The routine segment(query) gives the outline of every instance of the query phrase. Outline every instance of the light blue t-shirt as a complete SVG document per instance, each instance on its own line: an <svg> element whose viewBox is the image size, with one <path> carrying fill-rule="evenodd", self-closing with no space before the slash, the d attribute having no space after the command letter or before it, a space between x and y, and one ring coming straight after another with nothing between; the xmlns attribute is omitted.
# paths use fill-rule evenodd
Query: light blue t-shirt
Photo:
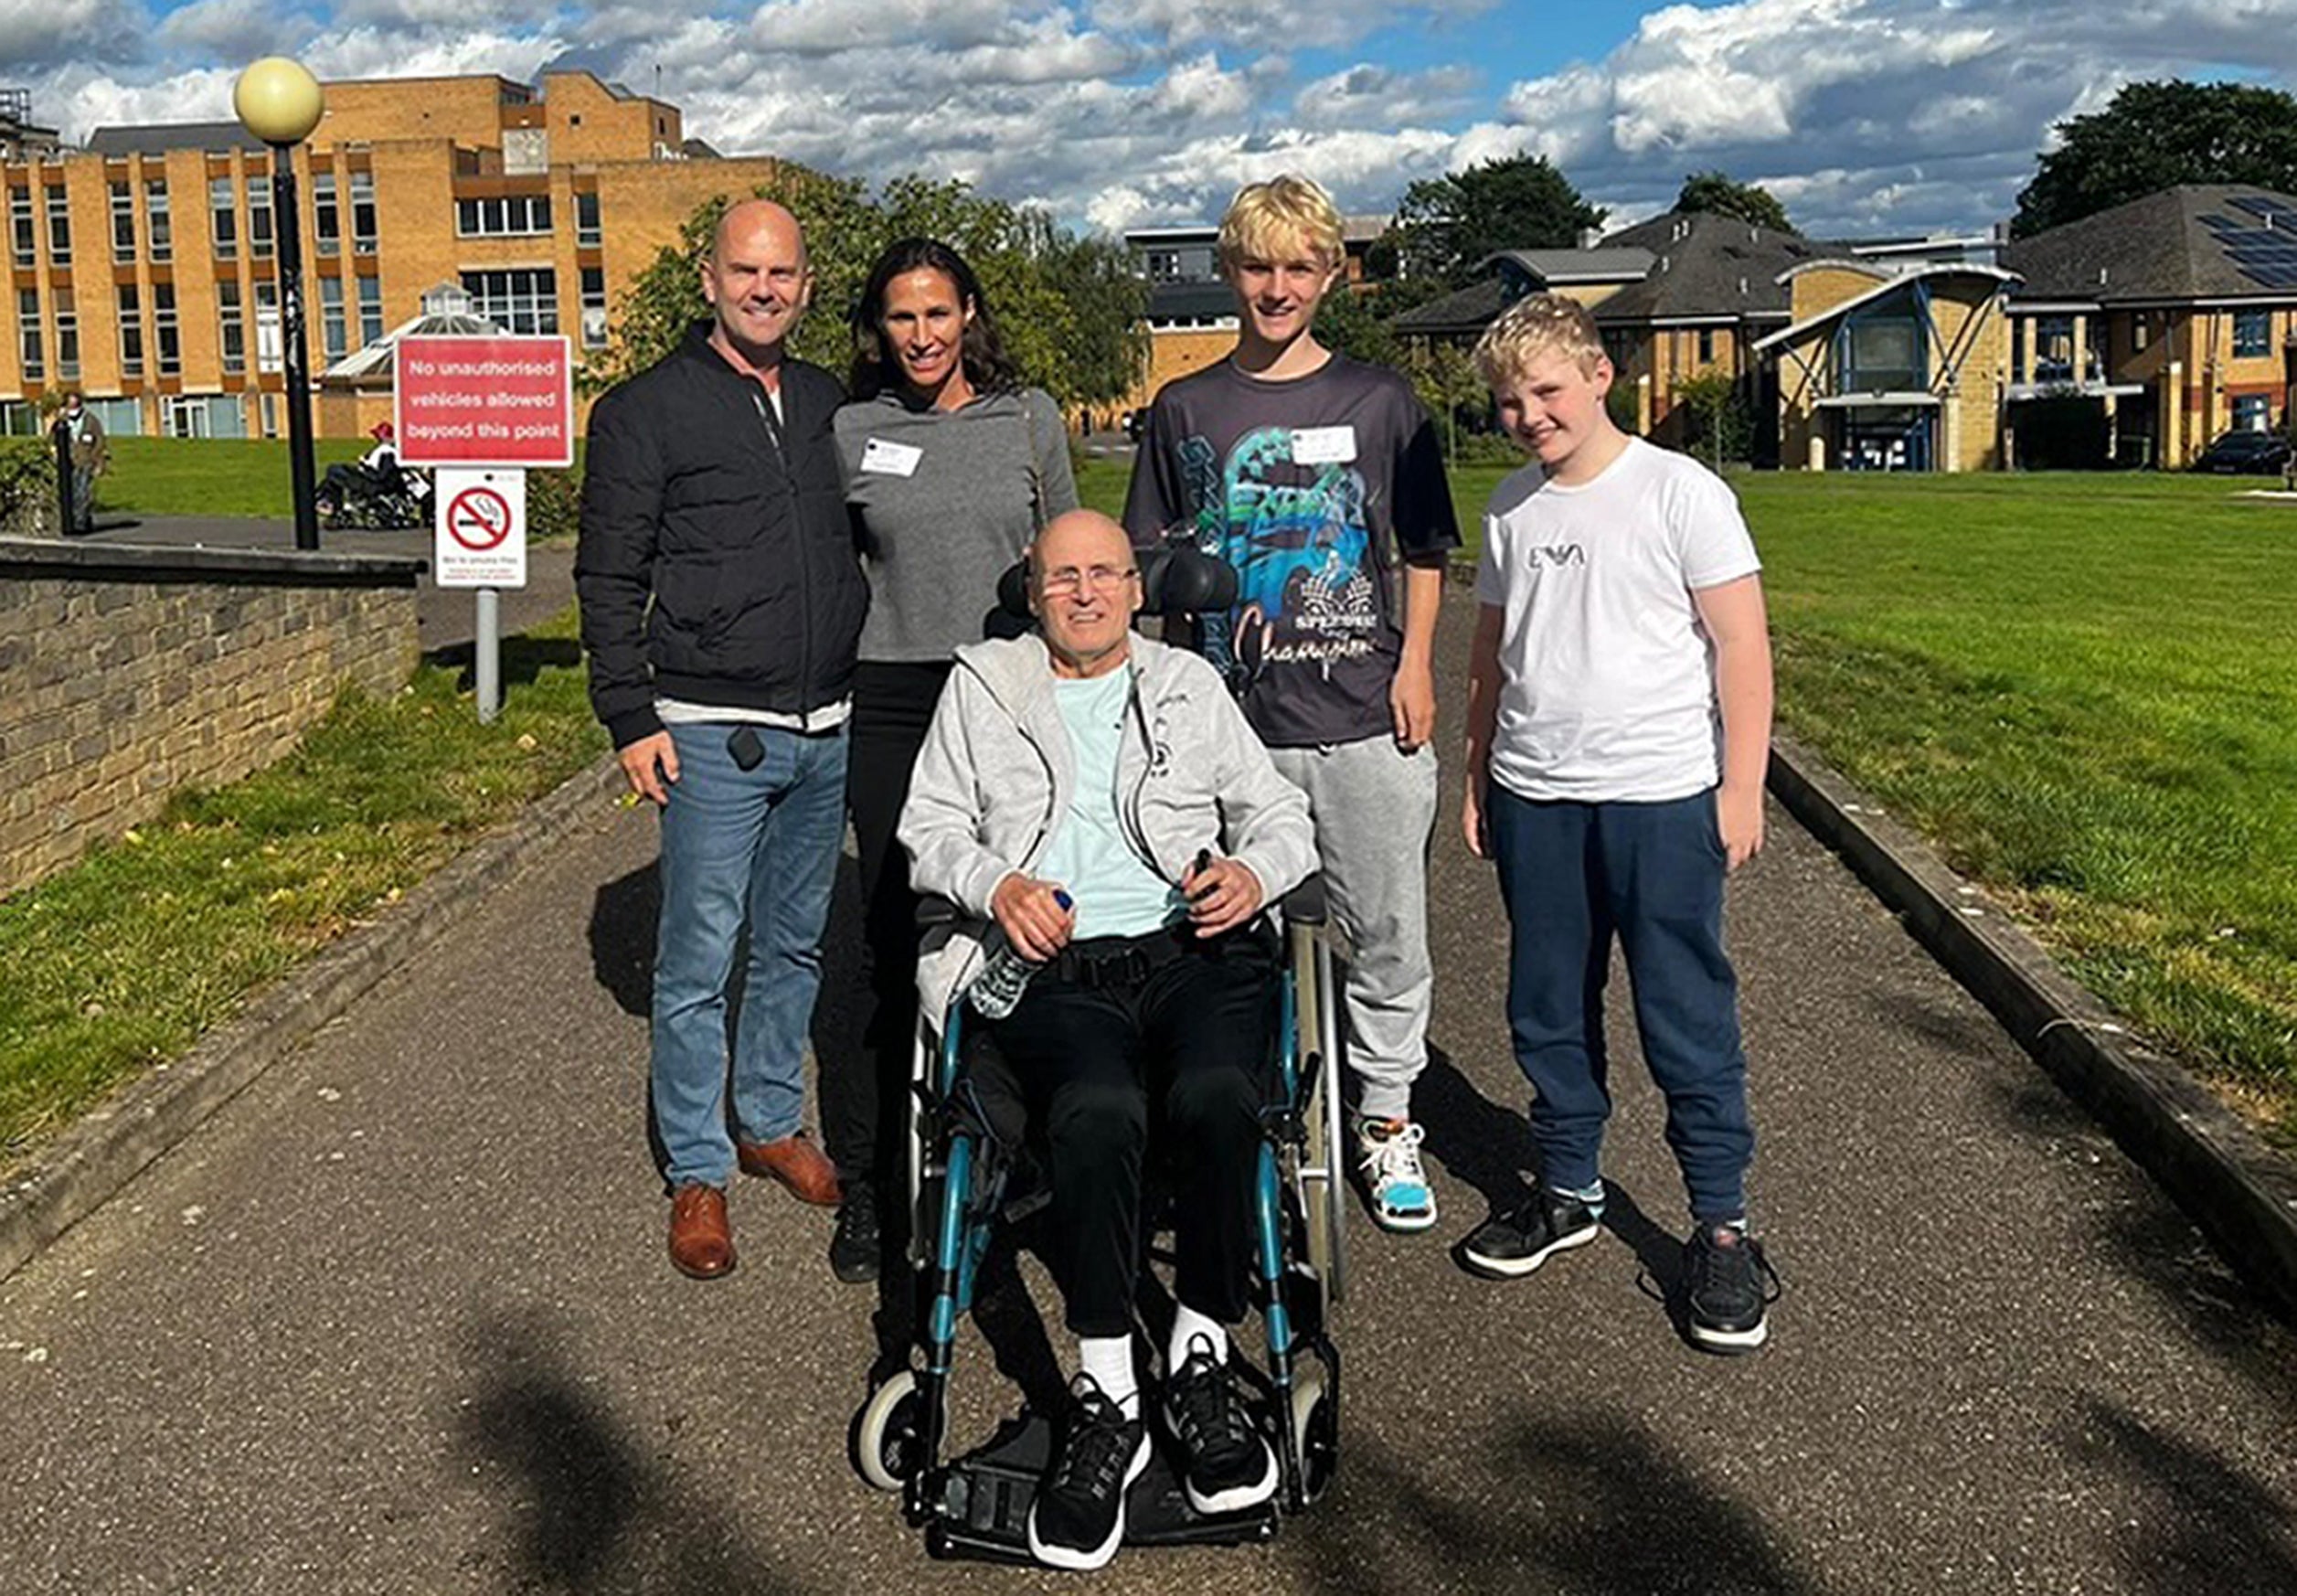
<svg viewBox="0 0 2297 1596"><path fill-rule="evenodd" d="M1069 809L1036 871L1039 878L1065 885L1075 905L1075 939L1141 935L1170 923L1186 906L1179 891L1137 857L1126 839L1118 810L1117 782L1119 757L1133 678L1129 665L1093 678L1055 680L1057 704L1069 737L1077 779Z"/></svg>

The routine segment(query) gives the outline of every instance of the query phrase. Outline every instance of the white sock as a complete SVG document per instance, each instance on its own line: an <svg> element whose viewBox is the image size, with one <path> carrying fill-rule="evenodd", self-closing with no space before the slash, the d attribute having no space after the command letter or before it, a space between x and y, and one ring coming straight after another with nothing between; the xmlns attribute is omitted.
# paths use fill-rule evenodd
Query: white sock
<svg viewBox="0 0 2297 1596"><path fill-rule="evenodd" d="M1193 1342L1200 1337L1209 1342L1215 1364L1225 1364L1228 1355L1228 1336L1226 1327L1217 1321L1192 1309L1184 1303L1176 1303L1175 1322L1168 1350L1167 1373L1176 1373L1186 1361Z"/></svg>
<svg viewBox="0 0 2297 1596"><path fill-rule="evenodd" d="M1128 1420L1139 1416L1138 1389L1130 1336L1078 1337L1080 1371L1091 1378L1104 1395L1120 1407Z"/></svg>

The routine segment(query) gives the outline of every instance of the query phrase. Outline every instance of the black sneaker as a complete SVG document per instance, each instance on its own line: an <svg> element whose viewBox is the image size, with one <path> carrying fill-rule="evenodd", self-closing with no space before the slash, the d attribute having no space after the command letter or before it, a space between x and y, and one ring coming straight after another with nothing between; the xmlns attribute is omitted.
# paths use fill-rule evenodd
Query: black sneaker
<svg viewBox="0 0 2297 1596"><path fill-rule="evenodd" d="M881 1234L874 1186L864 1180L847 1183L828 1250L828 1260L836 1279L846 1283L864 1283L877 1278L880 1261Z"/></svg>
<svg viewBox="0 0 2297 1596"><path fill-rule="evenodd" d="M1766 1307L1779 1293L1778 1277L1767 1261L1760 1243L1748 1235L1742 1224L1699 1224L1685 1247L1685 1282L1687 1331L1693 1343L1703 1349L1727 1355L1749 1353L1760 1347L1767 1338Z"/></svg>
<svg viewBox="0 0 2297 1596"><path fill-rule="evenodd" d="M1216 1358L1209 1341L1201 1335L1192 1338L1186 1362L1167 1378L1164 1417L1182 1456L1182 1481L1188 1502L1197 1513L1207 1515L1239 1512L1268 1501L1277 1488L1277 1463L1266 1441L1253 1426L1239 1399L1228 1368Z"/></svg>
<svg viewBox="0 0 2297 1596"><path fill-rule="evenodd" d="M1480 1272L1501 1279L1530 1274L1555 1252L1586 1244L1594 1239L1600 1228L1600 1208L1572 1196L1543 1188L1512 1211L1494 1217L1471 1233L1462 1245L1462 1255L1470 1267Z"/></svg>
<svg viewBox="0 0 2297 1596"><path fill-rule="evenodd" d="M1028 1547L1036 1559L1046 1566L1082 1571L1101 1568L1111 1559L1123 1537L1125 1490L1146 1468L1152 1452L1144 1421L1126 1419L1119 1405L1105 1396L1091 1377L1079 1372L1071 1387L1072 1400L1056 1449L1032 1500L1026 1522Z"/></svg>

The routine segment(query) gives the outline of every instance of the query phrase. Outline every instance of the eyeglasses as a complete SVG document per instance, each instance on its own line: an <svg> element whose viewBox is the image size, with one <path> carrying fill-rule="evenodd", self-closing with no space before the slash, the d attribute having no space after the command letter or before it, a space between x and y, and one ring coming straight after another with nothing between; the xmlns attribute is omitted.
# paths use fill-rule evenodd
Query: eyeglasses
<svg viewBox="0 0 2297 1596"><path fill-rule="evenodd" d="M1040 578L1041 591L1050 594L1073 592L1089 586L1096 591L1114 588L1138 575L1138 568L1096 565L1084 569L1066 567L1046 571Z"/></svg>

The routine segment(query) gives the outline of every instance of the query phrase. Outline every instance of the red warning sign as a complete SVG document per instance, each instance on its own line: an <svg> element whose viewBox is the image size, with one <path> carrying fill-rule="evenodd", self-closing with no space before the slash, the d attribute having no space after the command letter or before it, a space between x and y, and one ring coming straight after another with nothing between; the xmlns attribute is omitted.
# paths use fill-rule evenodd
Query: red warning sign
<svg viewBox="0 0 2297 1596"><path fill-rule="evenodd" d="M514 521L512 508L503 495L487 486L473 486L456 495L449 503L447 515L449 534L464 548L479 553L497 548L510 533Z"/></svg>

